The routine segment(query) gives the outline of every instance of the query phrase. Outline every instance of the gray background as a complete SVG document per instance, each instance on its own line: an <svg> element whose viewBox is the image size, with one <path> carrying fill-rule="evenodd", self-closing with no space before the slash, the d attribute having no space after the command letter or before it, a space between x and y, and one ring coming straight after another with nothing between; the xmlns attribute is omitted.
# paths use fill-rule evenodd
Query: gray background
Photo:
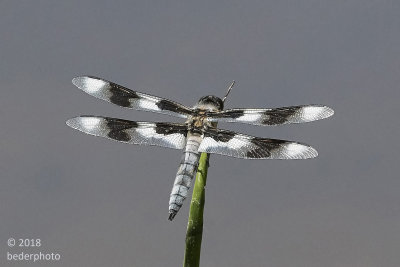
<svg viewBox="0 0 400 267"><path fill-rule="evenodd" d="M0 150L0 237L1 265L28 266L6 261L6 252L60 252L63 260L50 266L180 266L182 262L189 200L172 223L167 220L169 195L181 155L181 151L152 147L131 146L85 135L67 127L64 120L82 114L105 115L135 120L178 121L172 117L124 109L96 99L75 88L70 82L74 76L87 74L102 77L133 89L172 99L187 105L193 105L199 97L208 94L223 95L232 79L238 82L227 102L226 107L273 107L315 103L331 106L336 112L333 118L313 123L275 127L261 127L225 124L221 127L259 136L302 141L312 145L321 153L317 159L300 161L251 161L212 155L208 181L201 266L270 266L345 267L400 266L400 179L398 174L399 154L400 6L398 1L371 0L331 1L199 1L191 3L179 1L9 1L0 2ZM8 237L42 239L43 245L40 249L7 248Z"/></svg>

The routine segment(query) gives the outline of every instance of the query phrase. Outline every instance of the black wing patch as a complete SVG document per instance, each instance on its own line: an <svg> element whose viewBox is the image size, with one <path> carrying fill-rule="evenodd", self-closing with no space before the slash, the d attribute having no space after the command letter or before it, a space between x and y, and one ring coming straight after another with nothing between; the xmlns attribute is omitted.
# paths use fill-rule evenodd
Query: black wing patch
<svg viewBox="0 0 400 267"><path fill-rule="evenodd" d="M300 106L285 107L270 109L232 109L216 112L208 112L207 115L210 121L238 122L263 126L266 125L277 125L295 123L301 123L313 121L327 118L333 115L334 113L333 109L322 105L304 105Z"/></svg>
<svg viewBox="0 0 400 267"><path fill-rule="evenodd" d="M241 134L230 131L213 128L209 128L204 133L204 138L200 145L199 150L201 152L213 153L218 154L240 158L253 159L303 159L316 157L318 154L316 150L308 145L296 142L281 140L255 137Z"/></svg>
<svg viewBox="0 0 400 267"><path fill-rule="evenodd" d="M88 134L103 137L121 142L142 145L153 145L177 149L182 149L185 147L187 134L187 126L183 124L158 122L138 122L113 118L96 116L80 116L69 120L66 122L68 126Z"/></svg>
<svg viewBox="0 0 400 267"><path fill-rule="evenodd" d="M123 107L134 109L154 112L166 114L185 118L193 113L192 109L178 103L169 100L154 96L134 91L109 81L99 78L91 76L84 76L80 77L77 77L72 80L73 84L90 95L117 105Z"/></svg>

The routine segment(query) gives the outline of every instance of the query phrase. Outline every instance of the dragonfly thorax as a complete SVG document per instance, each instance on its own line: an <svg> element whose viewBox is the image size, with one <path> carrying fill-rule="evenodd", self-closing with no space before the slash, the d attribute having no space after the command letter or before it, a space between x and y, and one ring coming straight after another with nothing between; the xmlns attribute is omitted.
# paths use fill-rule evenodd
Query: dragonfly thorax
<svg viewBox="0 0 400 267"><path fill-rule="evenodd" d="M207 128L212 126L211 122L208 121L205 116L199 115L197 116L189 116L188 120L186 122L187 125L189 130L194 133L194 132L202 134Z"/></svg>

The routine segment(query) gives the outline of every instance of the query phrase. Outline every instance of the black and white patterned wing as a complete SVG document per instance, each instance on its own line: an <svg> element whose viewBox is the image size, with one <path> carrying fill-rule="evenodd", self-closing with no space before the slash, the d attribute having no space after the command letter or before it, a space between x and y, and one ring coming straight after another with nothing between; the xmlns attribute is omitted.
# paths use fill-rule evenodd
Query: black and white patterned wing
<svg viewBox="0 0 400 267"><path fill-rule="evenodd" d="M201 152L213 153L240 158L253 159L304 159L316 157L318 154L316 150L308 145L296 142L281 140L255 137L241 134L230 131L213 128L210 128L204 132L204 137L200 145L199 150Z"/></svg>
<svg viewBox="0 0 400 267"><path fill-rule="evenodd" d="M138 122L113 118L97 116L80 116L68 120L66 125L78 130L91 135L103 137L125 143L144 145L152 145L178 149L184 149L186 142L187 130L187 126L183 124L156 122Z"/></svg>
<svg viewBox="0 0 400 267"><path fill-rule="evenodd" d="M295 123L304 123L327 118L333 115L334 113L333 109L322 105L303 105L301 106L296 106L267 109L232 109L216 112L209 112L207 115L210 121L238 122L263 126L268 125L277 125Z"/></svg>
<svg viewBox="0 0 400 267"><path fill-rule="evenodd" d="M83 76L81 77L77 77L72 80L72 83L80 89L93 96L111 103L124 107L139 110L149 111L181 117L185 118L192 113L193 110L183 105L169 100L154 96L134 91L109 81L99 78L91 76Z"/></svg>

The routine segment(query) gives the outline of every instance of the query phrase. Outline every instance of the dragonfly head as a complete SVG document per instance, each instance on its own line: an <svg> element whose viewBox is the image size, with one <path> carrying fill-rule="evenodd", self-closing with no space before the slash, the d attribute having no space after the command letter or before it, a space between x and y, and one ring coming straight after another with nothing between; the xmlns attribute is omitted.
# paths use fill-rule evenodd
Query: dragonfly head
<svg viewBox="0 0 400 267"><path fill-rule="evenodd" d="M218 97L211 95L201 97L196 106L196 107L200 109L204 109L211 110L215 111L215 110L219 111L223 109L224 105L223 101Z"/></svg>

